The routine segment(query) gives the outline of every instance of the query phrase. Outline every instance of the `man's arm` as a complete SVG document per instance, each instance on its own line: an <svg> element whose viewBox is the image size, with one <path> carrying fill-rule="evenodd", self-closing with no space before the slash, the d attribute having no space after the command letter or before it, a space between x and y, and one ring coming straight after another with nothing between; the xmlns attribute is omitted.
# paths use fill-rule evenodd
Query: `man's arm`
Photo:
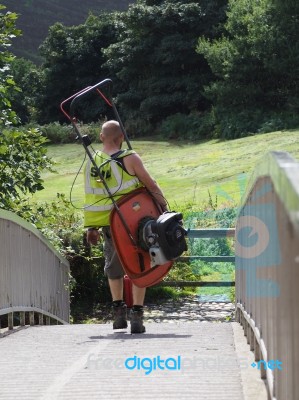
<svg viewBox="0 0 299 400"><path fill-rule="evenodd" d="M124 158L124 163L127 170L131 175L136 175L139 180L141 181L151 194L155 197L157 201L162 207L163 211L167 211L167 203L162 191L156 181L152 178L147 170L143 164L142 160L138 154L133 154Z"/></svg>

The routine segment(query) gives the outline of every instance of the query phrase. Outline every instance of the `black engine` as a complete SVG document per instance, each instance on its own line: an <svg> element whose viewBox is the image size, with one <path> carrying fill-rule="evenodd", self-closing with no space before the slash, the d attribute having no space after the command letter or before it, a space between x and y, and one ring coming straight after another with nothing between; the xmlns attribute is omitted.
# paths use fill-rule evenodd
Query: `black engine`
<svg viewBox="0 0 299 400"><path fill-rule="evenodd" d="M187 250L187 246L185 237L187 232L182 225L182 214L174 212L165 212L156 219L152 217L145 217L140 220L138 228L138 232L139 246L144 250L149 252L151 260L151 266L161 265L180 256L183 252Z"/></svg>

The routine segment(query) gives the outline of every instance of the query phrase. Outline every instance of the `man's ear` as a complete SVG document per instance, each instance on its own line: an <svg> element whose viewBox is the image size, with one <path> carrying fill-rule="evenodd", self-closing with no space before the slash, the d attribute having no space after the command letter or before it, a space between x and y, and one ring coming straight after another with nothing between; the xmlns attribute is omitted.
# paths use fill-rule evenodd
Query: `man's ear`
<svg viewBox="0 0 299 400"><path fill-rule="evenodd" d="M102 132L100 134L100 139L103 143L103 136L104 136Z"/></svg>

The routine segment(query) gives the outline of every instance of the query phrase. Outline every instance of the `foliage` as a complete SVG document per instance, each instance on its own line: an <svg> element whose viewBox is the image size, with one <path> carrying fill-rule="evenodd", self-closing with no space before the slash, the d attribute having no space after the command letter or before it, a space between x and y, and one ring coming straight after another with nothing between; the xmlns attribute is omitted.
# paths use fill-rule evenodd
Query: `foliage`
<svg viewBox="0 0 299 400"><path fill-rule="evenodd" d="M21 58L15 58L11 64L11 71L15 82L18 87L22 88L22 90L14 93L11 99L12 106L19 118L21 123L24 124L36 119L36 105L42 89L42 72L31 61Z"/></svg>
<svg viewBox="0 0 299 400"><path fill-rule="evenodd" d="M91 305L100 302L105 302L110 298L110 294L107 279L104 275L102 250L100 246L91 248L86 241L85 230L83 227L83 215L74 209L69 201L63 195L58 193L56 200L36 207L36 225L41 231L55 246L60 253L69 260L70 264L71 284L71 307L72 313L81 304Z"/></svg>
<svg viewBox="0 0 299 400"><path fill-rule="evenodd" d="M218 228L222 228L234 227L236 219L237 209L236 205L232 203L224 207L217 207L217 201L210 200L209 204L194 204L190 207L190 204L186 205L183 211L184 217L184 226L187 228L209 228L213 227ZM167 275L163 280L170 281L204 281L208 280L223 281L227 281L234 280L234 274L235 268L232 263L212 263L196 260L189 263L176 262ZM232 256L234 252L232 240L224 238L213 238L209 239L188 239L188 255L193 256ZM201 287L203 288L171 288L164 296L172 294L174 298L182 293L186 294L199 293L207 295L218 294L222 294L232 299L233 294L231 289L215 287L215 288ZM190 208L198 210L193 212ZM154 293L150 293L151 299Z"/></svg>
<svg viewBox="0 0 299 400"><path fill-rule="evenodd" d="M297 38L299 7L295 0L203 0L199 1L161 0L138 0L124 12L102 12L98 15L91 14L82 25L57 23L50 28L48 36L41 47L41 54L45 61L39 70L24 60L15 60L8 72L3 62L6 52L1 53L1 82L9 96L5 96L7 102L1 110L17 120L16 115L11 110L17 111L22 123L37 120L42 125L65 120L59 109L60 102L74 92L108 77L112 78L115 86L113 92L121 116L132 137L151 135L162 132L163 136L171 138L179 133L188 139L210 137L234 139L254 133L262 133L280 129L290 129L298 126L299 46ZM112 115L112 109L91 97L83 100L77 110L78 118L85 122L101 120ZM4 46L6 51L12 36L20 35L11 24L12 33ZM5 21L12 21L17 18L16 14L8 13ZM72 5L72 12L78 13L78 3ZM45 13L47 18L53 11L50 6ZM115 7L127 8L120 1ZM32 8L32 4L28 1L25 8ZM103 10L111 6L102 3ZM23 89L16 92L16 84ZM15 2L7 0L12 8ZM18 5L25 14L24 5Z"/></svg>
<svg viewBox="0 0 299 400"><path fill-rule="evenodd" d="M218 207L217 202L211 203L211 200L209 205L213 204L211 208L206 206L200 211L192 212L186 212L184 216L186 227L195 229L199 228L229 228L235 226L237 213L238 209L234 203L229 204L224 207ZM211 238L209 239L200 239L202 240L195 239L189 240L189 253L193 256L197 255L212 256L228 256L233 254L232 244L225 238Z"/></svg>
<svg viewBox="0 0 299 400"><path fill-rule="evenodd" d="M137 136L152 134L164 119L175 114L187 114L203 111L208 108L209 102L202 95L203 87L211 81L212 77L211 71L203 57L195 52L197 37L204 34L211 38L220 35L219 24L225 17L224 11L226 2L220 0L195 2L190 1L186 2L168 0L156 2L139 1L130 7L126 13L122 13L120 22L122 29L116 42L103 51L107 59L106 65L117 77L117 100L129 130Z"/></svg>
<svg viewBox="0 0 299 400"><path fill-rule="evenodd" d="M49 34L40 49L42 55L45 59L43 66L43 91L39 99L38 105L39 109L38 122L42 124L57 121L65 122L65 118L59 108L60 103L71 95L88 86L93 85L110 76L110 71L103 67L104 60L102 50L104 48L115 41L115 25L114 21L117 14L102 13L98 18L91 14L84 24L77 26L67 27L58 22L49 29ZM84 118L84 122L101 119L108 113L107 106L99 97L90 96L85 100L80 102L80 108L76 108L76 116L79 120Z"/></svg>
<svg viewBox="0 0 299 400"><path fill-rule="evenodd" d="M295 117L298 113L298 79L299 49L296 35L299 15L298 6L283 6L281 1L263 0L230 0L228 8L225 34L219 39L200 38L197 49L198 53L205 57L217 78L205 88L205 95L213 103L213 110L216 121L216 130L217 136L228 138L235 138L259 131L264 132L263 128L271 121L272 129L293 128L298 121Z"/></svg>
<svg viewBox="0 0 299 400"><path fill-rule="evenodd" d="M101 129L102 123L105 121L95 121L97 122L92 122L88 124L82 124L78 127L82 136L87 135L90 139L92 143L99 143L100 141L100 136L99 136Z"/></svg>
<svg viewBox="0 0 299 400"><path fill-rule="evenodd" d="M56 122L43 125L36 125L40 131L43 137L45 137L49 143L54 144L62 144L73 143L77 142L79 145L79 141L76 133L71 125L63 124ZM100 122L94 122L87 124L79 124L78 128L82 136L87 135L93 143L99 142L99 135L101 124ZM27 127L31 127L32 124L27 124L20 128L20 130L24 130Z"/></svg>
<svg viewBox="0 0 299 400"><path fill-rule="evenodd" d="M192 2L172 1L168 0L151 5L143 1L139 1L125 12L102 13L98 16L90 15L84 24L70 27L57 23L49 29L49 34L39 50L46 61L42 67L44 78L42 95L36 103L39 109L38 122L43 124L59 120L64 121L58 106L63 99L82 88L96 83L107 77L112 78L115 84L116 101L128 129L132 135L144 135L150 133L165 117L178 113L187 114L207 109L209 103L201 93L203 86L211 80L212 74L205 60L194 51L198 35L203 34L214 37L220 34L219 24L225 17L224 10L227 0ZM112 109L91 97L81 101L76 116L85 122L111 117Z"/></svg>
<svg viewBox="0 0 299 400"><path fill-rule="evenodd" d="M210 197L208 206L204 206L202 210L197 212L190 212L185 214L186 226L192 227L209 228L224 228L235 227L238 209L234 203L229 203L225 206L218 207L216 198L215 201ZM192 273L198 280L207 281L233 281L235 278L235 267L232 263L222 262L218 262L209 263L199 260L195 260L190 263L190 268ZM226 238L209 238L205 239L189 239L189 253L193 256L234 256L234 249L233 240ZM220 287L202 287L196 291L201 296L205 298L213 298L214 295L220 295L233 301L234 297L234 291L232 288Z"/></svg>
<svg viewBox="0 0 299 400"><path fill-rule="evenodd" d="M170 139L183 140L190 140L206 138L210 137L213 131L214 127L214 122L212 113L198 114L200 113L192 113L188 115L179 113L166 117L164 121L163 120L159 129L159 134L163 137Z"/></svg>
<svg viewBox="0 0 299 400"><path fill-rule="evenodd" d="M167 299L171 299L175 300L186 296L194 295L194 289L181 288L157 286L155 286L147 288L145 296L145 303L153 303L158 304L162 303Z"/></svg>
<svg viewBox="0 0 299 400"><path fill-rule="evenodd" d="M53 122L45 125L40 126L40 129L43 136L47 138L50 143L54 144L58 144L73 143L75 140L75 136L73 132L71 125L61 124L57 122Z"/></svg>
<svg viewBox="0 0 299 400"><path fill-rule="evenodd" d="M15 26L15 22L17 18L17 14L9 12L3 13L1 11L6 8L0 4L0 124L0 129L11 124L16 123L18 120L16 113L11 109L11 97L15 92L21 90L16 85L12 77L10 66L14 57L12 55L8 50L11 45L11 39L21 34L20 32Z"/></svg>
<svg viewBox="0 0 299 400"><path fill-rule="evenodd" d="M71 303L72 310L80 304L84 303L90 305L96 302L105 301L110 298L109 290L106 277L104 276L102 250L100 246L91 248L86 242L85 237L85 231L83 227L83 214L74 209L71 204L63 194L57 193L56 200L41 203L43 204L22 201L22 203L15 205L14 211L20 216L35 225L41 232L51 243L61 255L68 259L70 263Z"/></svg>
<svg viewBox="0 0 299 400"><path fill-rule="evenodd" d="M12 125L18 123L18 118L11 106L11 99L18 90L14 81L11 75L11 64L13 60L13 56L7 50L11 43L11 39L20 33L15 27L15 22L18 15L8 12L6 14L0 13L0 46L3 50L0 54L0 67L1 71L0 80L0 170L0 207L10 210L14 209L15 203L21 202L22 196L31 193L31 194L43 188L42 184L41 173L44 169L50 169L51 165L50 161L46 156L46 152L44 145L46 141L41 135L38 129L31 129L25 132L18 131ZM0 10L4 8L0 5Z"/></svg>
<svg viewBox="0 0 299 400"><path fill-rule="evenodd" d="M32 194L43 188L43 181L41 177L41 172L46 169L51 170L51 162L46 155L46 149L44 145L46 141L42 136L38 129L30 129L25 132L18 131L13 128L3 130L0 136L0 207L13 211L15 202L21 201L23 195Z"/></svg>

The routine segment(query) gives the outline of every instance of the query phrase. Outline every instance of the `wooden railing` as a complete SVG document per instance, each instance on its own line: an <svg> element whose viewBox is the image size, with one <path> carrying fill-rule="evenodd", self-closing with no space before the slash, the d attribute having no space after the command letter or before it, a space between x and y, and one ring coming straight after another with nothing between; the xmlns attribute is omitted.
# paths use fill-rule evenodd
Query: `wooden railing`
<svg viewBox="0 0 299 400"><path fill-rule="evenodd" d="M278 152L271 152L257 167L249 184L238 218L236 229L236 318L242 325L249 344L254 353L263 378L267 378L268 390L270 399L284 400L299 400L298 378L299 374L299 253L299 164L288 153Z"/></svg>
<svg viewBox="0 0 299 400"><path fill-rule="evenodd" d="M69 322L69 264L54 248L37 229L30 224L11 212L0 210L0 329L4 324L11 330L15 326L32 325L36 323L41 324L49 324L54 321L65 324Z"/></svg>

